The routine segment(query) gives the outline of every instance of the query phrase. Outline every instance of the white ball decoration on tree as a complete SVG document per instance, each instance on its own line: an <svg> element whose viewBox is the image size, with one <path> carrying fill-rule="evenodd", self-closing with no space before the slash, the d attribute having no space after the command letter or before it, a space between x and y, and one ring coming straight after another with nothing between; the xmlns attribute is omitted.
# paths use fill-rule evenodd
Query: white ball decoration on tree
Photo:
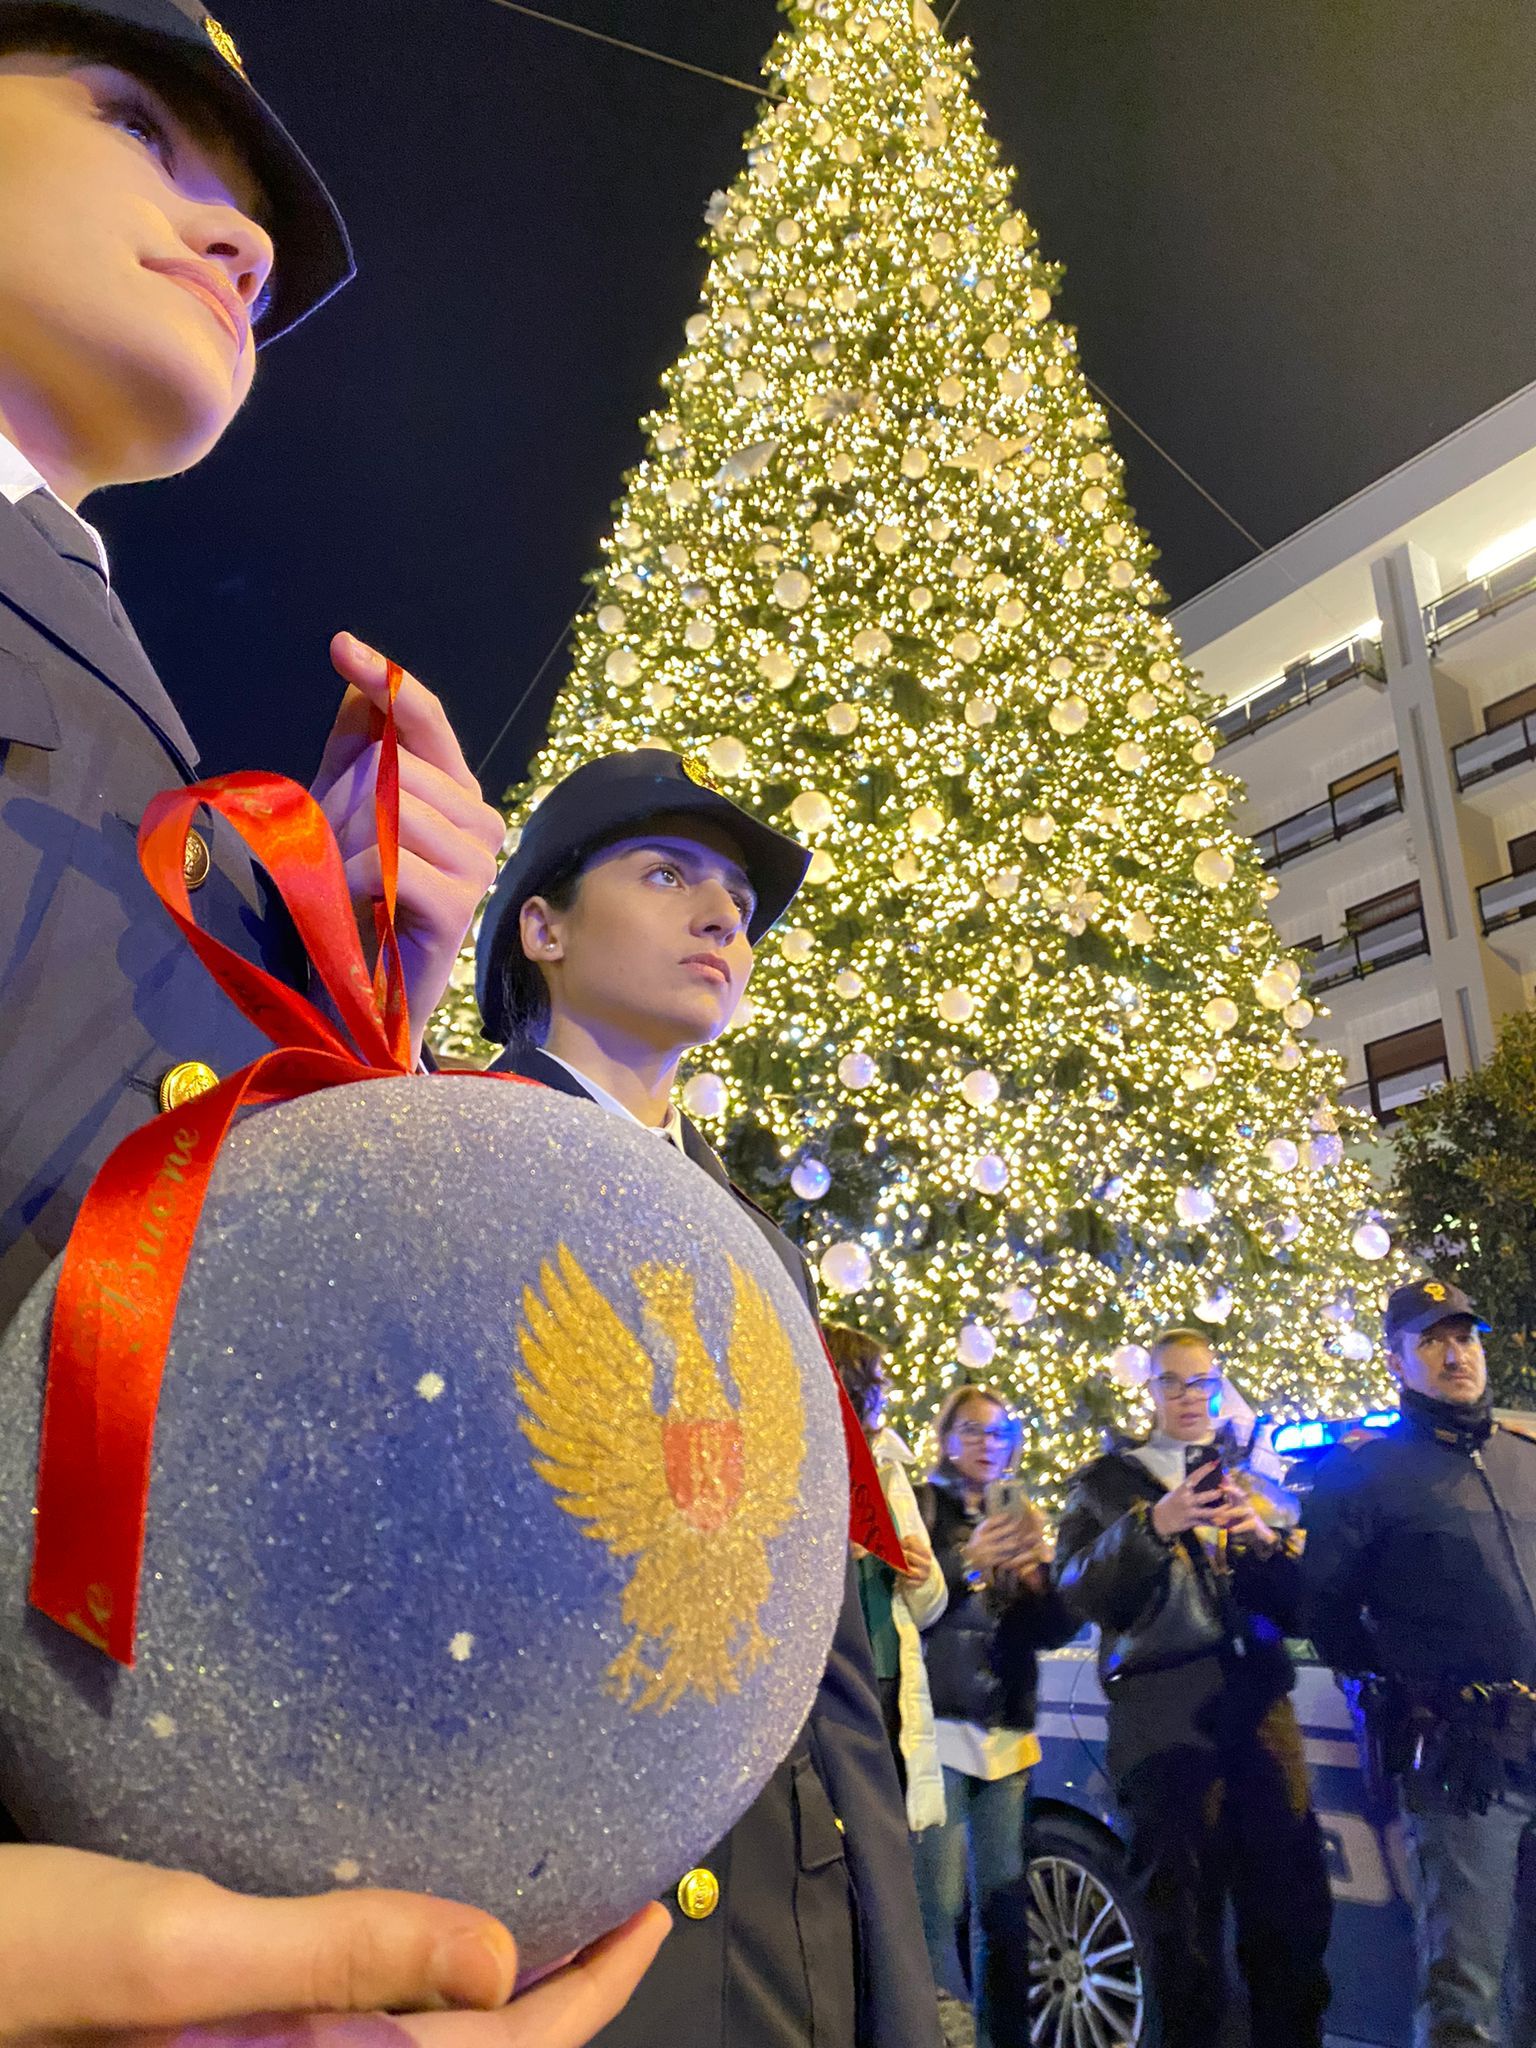
<svg viewBox="0 0 1536 2048"><path fill-rule="evenodd" d="M998 707L994 700L980 695L974 695L967 700L964 709L965 722L974 730L982 730L991 726L997 719Z"/></svg>
<svg viewBox="0 0 1536 2048"><path fill-rule="evenodd" d="M837 871L837 865L834 857L826 848L819 848L813 854L806 871L806 883L810 886L820 886L833 879Z"/></svg>
<svg viewBox="0 0 1536 2048"><path fill-rule="evenodd" d="M1201 1013L1204 1022L1212 1032L1221 1035L1229 1032L1237 1025L1239 1013L1235 1003L1225 996L1210 999L1204 1006Z"/></svg>
<svg viewBox="0 0 1536 2048"><path fill-rule="evenodd" d="M991 1329L983 1323L972 1321L963 1326L959 1336L957 1351L960 1364L968 1370L979 1370L989 1365L997 1353L997 1340Z"/></svg>
<svg viewBox="0 0 1536 2048"><path fill-rule="evenodd" d="M814 832L823 829L832 822L835 814L831 800L820 790L812 789L799 792L791 802L789 812L791 821L799 832Z"/></svg>
<svg viewBox="0 0 1536 2048"><path fill-rule="evenodd" d="M1016 894L1020 885L1021 876L1018 868L1005 868L988 875L983 885L988 895L997 900L1006 900Z"/></svg>
<svg viewBox="0 0 1536 2048"><path fill-rule="evenodd" d="M600 608L596 616L599 630L608 635L616 634L623 629L626 615L622 607L614 602Z"/></svg>
<svg viewBox="0 0 1536 2048"><path fill-rule="evenodd" d="M632 649L616 649L607 656L604 666L604 674L609 681L621 686L626 686L634 682L640 674L641 664L638 656Z"/></svg>
<svg viewBox="0 0 1536 2048"><path fill-rule="evenodd" d="M1354 1328L1344 1330L1339 1340L1339 1349L1342 1356L1354 1362L1364 1362L1371 1357L1373 1347L1370 1339L1365 1333ZM1372 1256L1368 1252L1363 1256Z"/></svg>
<svg viewBox="0 0 1536 2048"><path fill-rule="evenodd" d="M989 1107L997 1102L1000 1094L1000 1084L996 1075L989 1070L977 1068L970 1071L961 1079L960 1090L965 1100L975 1107Z"/></svg>
<svg viewBox="0 0 1536 2048"><path fill-rule="evenodd" d="M773 585L773 598L783 609L797 610L803 607L810 598L812 587L810 577L796 568L780 572Z"/></svg>
<svg viewBox="0 0 1536 2048"><path fill-rule="evenodd" d="M853 704L839 702L828 707L825 716L828 729L835 737L848 737L858 729L861 716L860 708Z"/></svg>
<svg viewBox="0 0 1536 2048"><path fill-rule="evenodd" d="M1117 766L1126 772L1139 772L1146 764L1149 758L1147 750L1139 741L1124 741L1116 747L1114 757Z"/></svg>
<svg viewBox="0 0 1536 2048"><path fill-rule="evenodd" d="M1001 1303L1011 1322L1020 1327L1028 1325L1038 1312L1038 1298L1034 1291L1025 1285L1009 1289L1001 1298Z"/></svg>
<svg viewBox="0 0 1536 2048"><path fill-rule="evenodd" d="M1300 1158L1299 1148L1291 1140L1281 1137L1276 1137L1267 1142L1264 1149L1265 1159L1272 1169L1280 1173L1289 1173L1298 1166Z"/></svg>
<svg viewBox="0 0 1536 2048"><path fill-rule="evenodd" d="M954 1024L964 1023L970 1019L976 1008L975 998L968 989L961 987L952 987L942 992L938 1000L937 1008L940 1016L944 1021Z"/></svg>
<svg viewBox="0 0 1536 2048"><path fill-rule="evenodd" d="M727 1102L727 1090L725 1080L717 1073L708 1072L690 1077L682 1091L683 1107L690 1116L713 1118L720 1116L725 1110Z"/></svg>
<svg viewBox="0 0 1536 2048"><path fill-rule="evenodd" d="M1220 849L1207 847L1198 852L1193 864L1193 873L1202 886L1213 889L1224 888L1232 879L1234 872L1234 864L1230 856Z"/></svg>
<svg viewBox="0 0 1536 2048"><path fill-rule="evenodd" d="M727 735L712 740L705 748L706 760L715 773L727 777L734 777L741 774L747 766L748 757L746 748L740 739Z"/></svg>
<svg viewBox="0 0 1536 2048"><path fill-rule="evenodd" d="M1009 1170L1007 1162L1002 1156L995 1153L979 1155L972 1163L969 1174L970 1185L978 1191L989 1194L998 1194L1006 1188L1009 1180Z"/></svg>
<svg viewBox="0 0 1536 2048"><path fill-rule="evenodd" d="M792 683L798 673L799 665L795 658L784 649L770 648L759 654L757 664L759 671L774 689L785 689Z"/></svg>
<svg viewBox="0 0 1536 2048"><path fill-rule="evenodd" d="M1218 1071L1214 1064L1207 1060L1187 1062L1180 1071L1180 1078L1184 1086L1195 1092L1213 1086L1218 1077Z"/></svg>
<svg viewBox="0 0 1536 2048"><path fill-rule="evenodd" d="M1039 845L1047 843L1055 835L1057 828L1056 819L1049 813L1027 815L1022 822L1021 829L1024 837L1031 844Z"/></svg>
<svg viewBox="0 0 1536 2048"><path fill-rule="evenodd" d="M875 1080L877 1072L876 1063L870 1055L861 1051L845 1054L839 1062L837 1072L840 1081L845 1088L856 1091L869 1087Z"/></svg>
<svg viewBox="0 0 1536 2048"><path fill-rule="evenodd" d="M1225 1323L1231 1315L1234 1305L1234 1298L1230 1290L1223 1286L1215 1286L1196 1305L1195 1314L1200 1321L1219 1325Z"/></svg>
<svg viewBox="0 0 1536 2048"><path fill-rule="evenodd" d="M1117 1347L1110 1357L1109 1369L1111 1377L1120 1385L1129 1388L1142 1386L1145 1382L1152 1364L1149 1351L1139 1344L1129 1343Z"/></svg>
<svg viewBox="0 0 1536 2048"><path fill-rule="evenodd" d="M1090 713L1086 701L1080 696L1073 694L1062 698L1052 705L1048 714L1049 723L1056 732L1063 735L1070 735L1081 731L1088 724Z"/></svg>
<svg viewBox="0 0 1536 2048"><path fill-rule="evenodd" d="M830 1188L831 1174L825 1163L818 1159L808 1158L800 1161L791 1173L791 1187L796 1196L805 1201L817 1201L823 1198Z"/></svg>
<svg viewBox="0 0 1536 2048"><path fill-rule="evenodd" d="M1288 1004L1284 1012L1284 1021L1291 1030L1304 1030L1313 1020L1316 1011L1310 1001L1302 998Z"/></svg>
<svg viewBox="0 0 1536 2048"><path fill-rule="evenodd" d="M1368 1220L1357 1227L1351 1238L1352 1248L1360 1258L1376 1261L1387 1257L1391 1249L1390 1235L1382 1224L1374 1220Z"/></svg>
<svg viewBox="0 0 1536 2048"><path fill-rule="evenodd" d="M920 843L929 843L936 840L942 835L945 824L944 816L935 806L924 804L916 807L910 814L908 820L908 829L913 839Z"/></svg>
<svg viewBox="0 0 1536 2048"><path fill-rule="evenodd" d="M871 665L885 658L891 651L890 637L880 628L865 628L856 633L851 644L851 649L854 659L865 665Z"/></svg>
<svg viewBox="0 0 1536 2048"><path fill-rule="evenodd" d="M834 993L845 1000L851 1000L863 992L864 982L861 976L854 970L846 969L838 973L833 982Z"/></svg>
<svg viewBox="0 0 1536 2048"><path fill-rule="evenodd" d="M786 929L781 935L780 946L784 957L792 963L799 964L810 958L815 948L815 936L808 928L797 926Z"/></svg>
<svg viewBox="0 0 1536 2048"><path fill-rule="evenodd" d="M1214 1196L1208 1189L1187 1184L1179 1189L1175 1197L1175 1209L1180 1221L1189 1226L1200 1226L1212 1220L1215 1215L1217 1204Z"/></svg>
<svg viewBox="0 0 1536 2048"><path fill-rule="evenodd" d="M1285 1009L1294 999L1294 985L1272 968L1267 970L1254 981L1254 990L1260 1004L1267 1009L1278 1011Z"/></svg>
<svg viewBox="0 0 1536 2048"><path fill-rule="evenodd" d="M1315 1171L1327 1170L1337 1166L1343 1160L1344 1150L1342 1139L1335 1133L1325 1132L1315 1135L1309 1142L1307 1148L1307 1164Z"/></svg>
<svg viewBox="0 0 1536 2048"><path fill-rule="evenodd" d="M845 1295L860 1291L870 1283L873 1269L868 1250L856 1241L844 1240L830 1246L823 1254L819 1262L819 1271L823 1280L836 1293Z"/></svg>

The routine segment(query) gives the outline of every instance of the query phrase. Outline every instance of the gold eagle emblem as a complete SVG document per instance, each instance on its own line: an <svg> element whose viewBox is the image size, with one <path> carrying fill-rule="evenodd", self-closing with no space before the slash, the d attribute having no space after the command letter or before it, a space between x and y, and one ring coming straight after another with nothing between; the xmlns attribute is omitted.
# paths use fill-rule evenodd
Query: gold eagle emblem
<svg viewBox="0 0 1536 2048"><path fill-rule="evenodd" d="M638 1267L632 1276L642 1304L641 1331L633 1332L564 1244L523 1295L517 1392L527 1412L520 1425L535 1452L534 1467L564 1510L616 1559L635 1560L620 1605L631 1638L607 1671L606 1689L633 1710L668 1711L691 1689L710 1702L731 1691L774 1648L759 1619L774 1584L765 1546L786 1528L796 1508L806 1440L802 1392L793 1347L763 1289L731 1259L732 1314L727 1363L736 1398L734 1408L694 1317L694 1278L685 1268L658 1264ZM657 1409L657 1378L670 1382L665 1409Z"/></svg>

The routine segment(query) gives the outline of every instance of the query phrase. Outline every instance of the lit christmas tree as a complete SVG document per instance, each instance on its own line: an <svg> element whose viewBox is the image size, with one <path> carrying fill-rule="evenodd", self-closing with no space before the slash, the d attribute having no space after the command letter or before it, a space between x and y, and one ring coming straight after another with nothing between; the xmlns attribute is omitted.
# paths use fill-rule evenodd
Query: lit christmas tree
<svg viewBox="0 0 1536 2048"><path fill-rule="evenodd" d="M925 0L791 0L741 177L707 208L709 274L617 514L535 781L546 786L594 753L652 742L698 752L723 785L816 848L807 890L760 955L749 1006L688 1082L684 1100L746 1187L802 1242L837 1312L890 1341L898 1398L916 1421L957 1372L1002 1383L1031 1420L1030 1465L1059 1480L1124 1404L1141 1343L1170 1321L1205 1327L1256 1408L1347 1414L1382 1397L1372 1346L1389 1248L1368 1169L1348 1152L1334 1058L1301 1037L1313 1012L1262 908L1273 888L1233 829L1200 693L1180 659L1100 411L1085 387L1072 332L1050 316L1060 274L1041 259L968 87L969 48L949 45ZM478 1049L467 958L437 1040L460 1054Z"/></svg>

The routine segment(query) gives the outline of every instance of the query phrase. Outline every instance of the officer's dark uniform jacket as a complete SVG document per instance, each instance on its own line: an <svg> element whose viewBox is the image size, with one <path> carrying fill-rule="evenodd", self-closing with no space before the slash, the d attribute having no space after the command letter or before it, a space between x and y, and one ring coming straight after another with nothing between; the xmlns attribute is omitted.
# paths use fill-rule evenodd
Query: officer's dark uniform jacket
<svg viewBox="0 0 1536 2048"><path fill-rule="evenodd" d="M1335 1449L1321 1462L1306 1510L1307 1542L1303 1562L1307 1599L1307 1630L1324 1661L1341 1671L1453 1684L1517 1681L1536 1687L1536 1443L1493 1423L1486 1409L1468 1409L1404 1392L1401 1421L1356 1447Z"/></svg>
<svg viewBox="0 0 1536 2048"><path fill-rule="evenodd" d="M158 1112L167 1075L198 1061L223 1076L270 1048L270 1042L236 1010L201 966L145 882L136 856L136 832L147 801L160 790L195 779L197 750L121 612L113 615L11 504L0 497L0 1327L63 1243L94 1173L122 1136ZM299 987L305 970L292 928L231 829L204 817L199 834L211 857L192 903L209 933Z"/></svg>
<svg viewBox="0 0 1536 2048"><path fill-rule="evenodd" d="M917 1907L904 1810L877 1699L866 1630L850 1563L843 1605L826 1671L805 1730L756 1803L700 1867L719 1883L718 1905L701 1920L680 1919L622 2015L597 2037L598 2048L938 2048L937 2007ZM817 1309L807 1264L789 1240L731 1183L720 1160L684 1118L685 1150L753 1219L812 1311ZM536 1051L507 1052L494 1064L577 1097L586 1093L564 1066Z"/></svg>

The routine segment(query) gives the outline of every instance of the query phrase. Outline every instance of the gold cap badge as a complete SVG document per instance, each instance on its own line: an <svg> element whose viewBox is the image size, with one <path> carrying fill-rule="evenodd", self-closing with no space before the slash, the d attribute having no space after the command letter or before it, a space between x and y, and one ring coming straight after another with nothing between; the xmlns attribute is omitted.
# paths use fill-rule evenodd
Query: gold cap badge
<svg viewBox="0 0 1536 2048"><path fill-rule="evenodd" d="M684 774L692 783L718 795L724 794L719 784L702 757L694 753L689 753L680 757Z"/></svg>
<svg viewBox="0 0 1536 2048"><path fill-rule="evenodd" d="M220 22L210 15L204 15L203 24L207 36L220 57L242 76L246 76L244 63L233 38Z"/></svg>

